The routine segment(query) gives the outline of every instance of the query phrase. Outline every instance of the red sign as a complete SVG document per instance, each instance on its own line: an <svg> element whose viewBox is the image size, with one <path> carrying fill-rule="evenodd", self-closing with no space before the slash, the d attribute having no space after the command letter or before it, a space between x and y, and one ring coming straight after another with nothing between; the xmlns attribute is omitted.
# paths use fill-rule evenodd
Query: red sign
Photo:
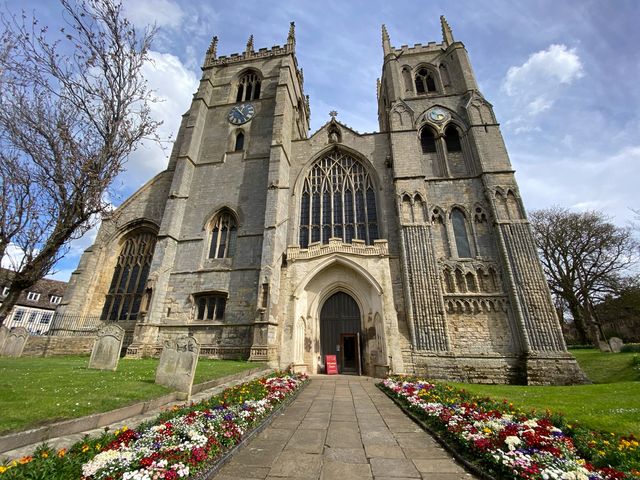
<svg viewBox="0 0 640 480"><path fill-rule="evenodd" d="M336 357L335 355L326 355L325 358L326 369L326 373L327 375L338 374L337 362Z"/></svg>

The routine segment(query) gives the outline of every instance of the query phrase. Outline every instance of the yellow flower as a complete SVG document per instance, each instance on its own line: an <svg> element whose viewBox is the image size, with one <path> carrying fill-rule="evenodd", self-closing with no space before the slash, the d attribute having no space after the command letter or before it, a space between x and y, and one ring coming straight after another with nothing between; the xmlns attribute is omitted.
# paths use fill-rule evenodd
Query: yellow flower
<svg viewBox="0 0 640 480"><path fill-rule="evenodd" d="M82 451L84 453L88 451L90 447L89 446L85 444L84 446L83 444Z"/></svg>
<svg viewBox="0 0 640 480"><path fill-rule="evenodd" d="M121 430L123 432L127 431L128 429L129 428L125 425L124 425Z"/></svg>
<svg viewBox="0 0 640 480"><path fill-rule="evenodd" d="M101 446L101 444L99 443L97 444L96 445L96 450L100 450Z"/></svg>
<svg viewBox="0 0 640 480"><path fill-rule="evenodd" d="M20 458L18 461L19 464L26 464L32 461L33 457L31 456L27 456Z"/></svg>
<svg viewBox="0 0 640 480"><path fill-rule="evenodd" d="M63 448L59 450L57 454L60 458L64 457L67 451L65 448Z"/></svg>
<svg viewBox="0 0 640 480"><path fill-rule="evenodd" d="M6 472L8 469L8 467L2 466L0 466L0 474Z"/></svg>
<svg viewBox="0 0 640 480"><path fill-rule="evenodd" d="M486 427L483 429L483 433L487 433L488 434L492 433L492 430Z"/></svg>
<svg viewBox="0 0 640 480"><path fill-rule="evenodd" d="M48 458L49 454L47 451L43 451L41 454L41 457L44 458Z"/></svg>
<svg viewBox="0 0 640 480"><path fill-rule="evenodd" d="M599 454L597 455L604 456L605 454L606 453L602 450L599 450L597 453Z"/></svg>

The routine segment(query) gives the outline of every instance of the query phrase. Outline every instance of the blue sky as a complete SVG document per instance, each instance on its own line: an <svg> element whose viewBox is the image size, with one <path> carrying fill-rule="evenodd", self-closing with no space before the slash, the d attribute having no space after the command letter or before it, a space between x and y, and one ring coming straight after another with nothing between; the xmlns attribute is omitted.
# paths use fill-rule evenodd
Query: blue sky
<svg viewBox="0 0 640 480"><path fill-rule="evenodd" d="M494 106L527 210L559 205L577 210L600 209L617 224L626 225L634 216L630 208L640 209L637 181L640 176L640 55L639 2L635 0L471 1L424 2L408 1L242 1L124 0L128 17L137 25L155 22L159 29L152 54L155 63L146 68L147 79L163 102L153 106L157 117L165 122L160 133L166 137L176 134L181 114L187 110L200 75L200 65L213 35L219 36L218 55L243 52L249 35L253 34L256 49L284 44L291 20L296 22L297 54L299 65L304 69L305 93L310 95L312 133L329 119L328 111L338 110L339 120L360 132L377 131L375 84L381 72L381 23L387 26L393 47L441 40L439 15L445 15L456 39L465 43L482 93ZM126 171L114 187L113 202L117 205L165 166L170 146L164 150L155 145L144 145L129 160ZM22 0L21 6L52 26L60 22L60 7L52 0ZM92 243L92 233L74 243L67 257L57 266L56 278L67 280L84 248Z"/></svg>

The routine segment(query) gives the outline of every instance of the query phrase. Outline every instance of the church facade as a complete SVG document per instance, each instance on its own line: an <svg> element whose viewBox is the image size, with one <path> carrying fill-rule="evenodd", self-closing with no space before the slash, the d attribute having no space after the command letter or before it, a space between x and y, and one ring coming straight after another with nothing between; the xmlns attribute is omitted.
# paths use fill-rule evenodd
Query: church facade
<svg viewBox="0 0 640 480"><path fill-rule="evenodd" d="M499 127L490 104L480 93L463 43L455 41L446 20L441 17L443 41L394 49L383 26L383 70L377 88L380 133L360 134L338 121L334 111L325 126L308 136L310 110L296 56L293 23L285 45L255 50L251 37L244 53L218 57L216 36L206 53L201 82L181 126L166 170L154 177L103 222L94 245L85 251L60 307L66 313L117 322L127 330L127 355L158 356L166 339L187 334L198 339L202 355L218 358L244 358L312 373L324 373L326 355L336 355L340 372L381 375L391 372L419 373L434 378L479 382L546 384L580 382L585 378L571 355L567 352Z"/></svg>

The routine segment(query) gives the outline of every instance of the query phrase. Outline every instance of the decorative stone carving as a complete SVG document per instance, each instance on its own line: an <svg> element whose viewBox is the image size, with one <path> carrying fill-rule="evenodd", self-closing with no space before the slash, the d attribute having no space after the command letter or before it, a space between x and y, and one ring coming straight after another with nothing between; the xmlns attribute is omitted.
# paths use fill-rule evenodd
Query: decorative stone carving
<svg viewBox="0 0 640 480"><path fill-rule="evenodd" d="M612 337L609 339L609 343L611 350L611 352L616 353L620 353L622 348L624 345L623 340L617 337Z"/></svg>
<svg viewBox="0 0 640 480"><path fill-rule="evenodd" d="M13 327L8 333L4 342L2 353L4 356L13 357L19 357L21 356L29 336L27 329L23 327Z"/></svg>
<svg viewBox="0 0 640 480"><path fill-rule="evenodd" d="M187 398L191 397L191 392L199 355L200 346L195 338L188 336L184 336L176 339L166 340L160 358L159 366L156 371L155 383L169 387L186 394Z"/></svg>
<svg viewBox="0 0 640 480"><path fill-rule="evenodd" d="M93 347L89 363L88 368L92 369L109 370L116 371L123 343L125 332L123 328L114 324L110 324L99 329Z"/></svg>

